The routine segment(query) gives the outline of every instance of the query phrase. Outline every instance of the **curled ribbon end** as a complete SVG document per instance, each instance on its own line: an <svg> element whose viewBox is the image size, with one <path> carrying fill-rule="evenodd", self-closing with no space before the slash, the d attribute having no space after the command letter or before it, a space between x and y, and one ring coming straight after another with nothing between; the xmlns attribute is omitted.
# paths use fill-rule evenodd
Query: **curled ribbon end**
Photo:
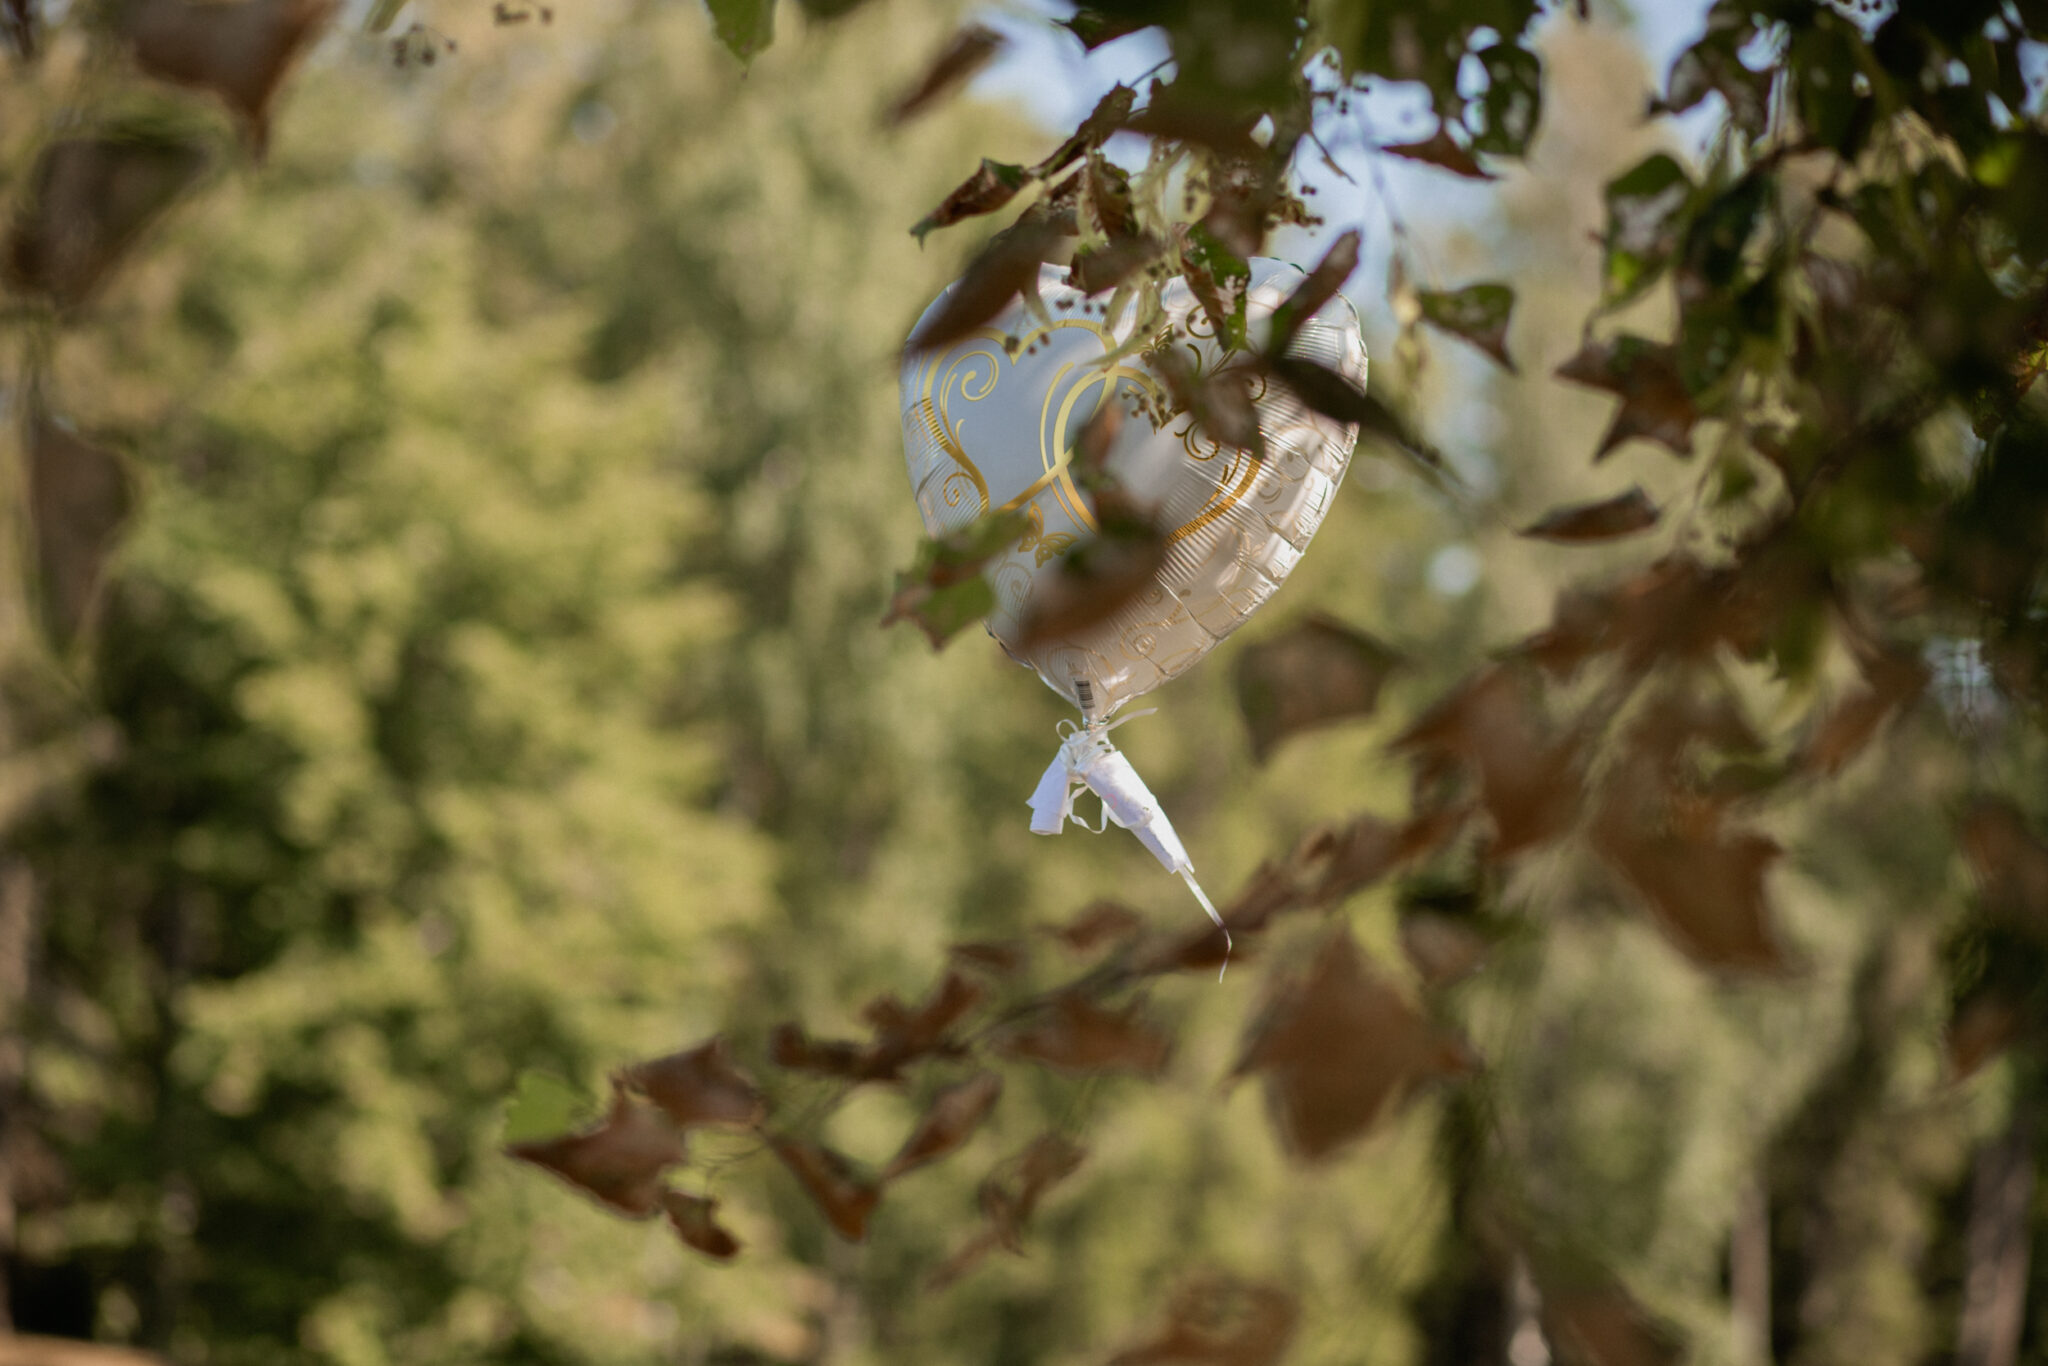
<svg viewBox="0 0 2048 1366"><path fill-rule="evenodd" d="M1192 868L1185 866L1178 870L1179 875L1188 886L1212 922L1222 934L1225 942L1225 958L1219 969L1218 983L1222 983L1234 945L1229 929L1194 876Z"/></svg>

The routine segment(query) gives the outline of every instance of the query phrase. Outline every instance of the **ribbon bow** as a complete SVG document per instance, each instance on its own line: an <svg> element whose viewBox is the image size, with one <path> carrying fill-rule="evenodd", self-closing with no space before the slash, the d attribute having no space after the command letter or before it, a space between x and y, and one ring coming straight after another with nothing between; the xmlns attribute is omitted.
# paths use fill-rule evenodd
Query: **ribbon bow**
<svg viewBox="0 0 2048 1366"><path fill-rule="evenodd" d="M1033 813L1031 829L1036 834L1058 835L1068 820L1099 834L1110 823L1132 831L1168 872L1180 876L1225 939L1226 956L1218 977L1220 982L1232 947L1229 930L1194 876L1191 860L1165 813L1130 761L1108 740L1108 731L1130 720L1153 713L1148 708L1107 725L1097 721L1078 727L1071 721L1061 722L1063 743L1028 801ZM1084 787L1097 795L1103 806L1103 822L1093 828L1072 812L1077 791Z"/></svg>

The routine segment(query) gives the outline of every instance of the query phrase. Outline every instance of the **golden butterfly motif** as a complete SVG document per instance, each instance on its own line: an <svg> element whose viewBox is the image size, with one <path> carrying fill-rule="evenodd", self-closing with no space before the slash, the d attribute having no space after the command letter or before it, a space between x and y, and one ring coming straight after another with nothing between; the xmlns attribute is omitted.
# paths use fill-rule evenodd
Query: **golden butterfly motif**
<svg viewBox="0 0 2048 1366"><path fill-rule="evenodd" d="M1070 549L1077 541L1075 534L1060 532L1046 534L1044 514L1038 503L1034 502L1025 507L1030 526L1018 543L1018 550L1029 550L1034 552L1036 566L1041 567L1054 558Z"/></svg>

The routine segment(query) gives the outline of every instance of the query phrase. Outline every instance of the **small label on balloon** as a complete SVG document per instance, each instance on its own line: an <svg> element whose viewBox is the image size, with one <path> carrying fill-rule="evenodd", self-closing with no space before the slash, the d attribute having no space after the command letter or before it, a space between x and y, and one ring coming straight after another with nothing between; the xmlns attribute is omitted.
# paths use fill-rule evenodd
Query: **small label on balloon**
<svg viewBox="0 0 2048 1366"><path fill-rule="evenodd" d="M1087 678L1076 677L1072 680L1077 701L1084 716L1092 718L1094 710L1094 701L1092 684Z"/></svg>

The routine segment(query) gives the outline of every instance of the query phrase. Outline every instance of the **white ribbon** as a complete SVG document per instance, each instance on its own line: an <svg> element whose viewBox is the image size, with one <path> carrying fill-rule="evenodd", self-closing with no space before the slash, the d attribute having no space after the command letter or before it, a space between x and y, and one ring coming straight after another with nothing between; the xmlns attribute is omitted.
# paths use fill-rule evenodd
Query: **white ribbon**
<svg viewBox="0 0 2048 1366"><path fill-rule="evenodd" d="M1192 863L1165 813L1129 760L1108 740L1108 731L1130 720L1153 713L1149 708L1107 725L1097 722L1078 728L1070 721L1062 721L1063 743L1028 801L1033 813L1031 831L1044 835L1059 834L1068 820L1099 834L1110 822L1132 831L1168 872L1180 876L1225 939L1226 956L1218 977L1221 982L1232 946L1229 930L1194 876ZM1078 789L1083 787L1097 795L1103 806L1104 823L1091 828L1072 809Z"/></svg>

